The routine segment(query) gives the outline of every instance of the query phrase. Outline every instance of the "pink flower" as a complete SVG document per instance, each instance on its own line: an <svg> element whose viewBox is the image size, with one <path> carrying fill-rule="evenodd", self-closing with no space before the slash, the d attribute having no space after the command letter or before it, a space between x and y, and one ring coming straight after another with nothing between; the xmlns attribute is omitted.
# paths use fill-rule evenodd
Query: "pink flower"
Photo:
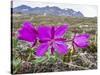
<svg viewBox="0 0 100 75"><path fill-rule="evenodd" d="M68 48L66 47L69 47L65 44L64 40L65 42L65 39L63 37L66 31L67 33L68 29L68 25L65 24L57 27L51 26L53 27L47 26L39 26L38 29L38 35L40 42L40 44L36 51L36 55L38 56L42 56L47 52L50 47L51 51L51 54L53 54L55 50L58 54L62 55L66 54L68 52Z"/></svg>
<svg viewBox="0 0 100 75"><path fill-rule="evenodd" d="M33 25L32 26L31 22L26 21L22 24L24 25L18 30L18 39L21 40L22 40L35 43L37 36L37 32Z"/></svg>
<svg viewBox="0 0 100 75"><path fill-rule="evenodd" d="M89 46L89 40L88 40L90 36L88 35L90 34L78 34L80 35L76 35L73 40L73 42L77 47L84 48L88 46Z"/></svg>

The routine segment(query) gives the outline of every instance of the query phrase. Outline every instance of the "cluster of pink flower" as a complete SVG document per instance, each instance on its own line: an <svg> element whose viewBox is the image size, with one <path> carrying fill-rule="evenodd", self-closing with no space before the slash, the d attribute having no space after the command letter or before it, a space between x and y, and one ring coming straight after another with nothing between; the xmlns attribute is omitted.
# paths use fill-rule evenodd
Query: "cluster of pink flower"
<svg viewBox="0 0 100 75"><path fill-rule="evenodd" d="M51 50L51 54L52 54L56 51L59 55L64 55L68 53L68 45L65 43L69 41L68 40L64 38L65 33L68 31L68 26L67 24L56 26L41 25L37 26L38 27L33 26L31 22L26 21L22 24L24 25L18 30L18 37L16 37L20 40L28 41L29 42L33 42L32 48L33 47L36 45L37 41L39 42L39 46L37 47L36 54L38 56L44 56L47 51L50 50ZM72 40L71 41L73 46L78 46L76 47L84 48L88 46L89 44L89 36L90 38L89 34L85 33L86 34L76 34L74 35Z"/></svg>

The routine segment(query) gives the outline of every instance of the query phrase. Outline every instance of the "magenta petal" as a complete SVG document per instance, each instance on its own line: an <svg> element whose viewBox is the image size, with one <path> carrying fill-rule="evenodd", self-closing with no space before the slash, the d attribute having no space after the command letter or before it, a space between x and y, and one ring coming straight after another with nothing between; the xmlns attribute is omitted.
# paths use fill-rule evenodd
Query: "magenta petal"
<svg viewBox="0 0 100 75"><path fill-rule="evenodd" d="M48 43L43 43L37 48L36 53L37 56L42 56L48 51L48 47L49 47Z"/></svg>
<svg viewBox="0 0 100 75"><path fill-rule="evenodd" d="M40 40L49 40L51 37L51 27L47 26L42 26L42 25L38 27L38 35Z"/></svg>
<svg viewBox="0 0 100 75"><path fill-rule="evenodd" d="M56 29L55 33L55 37L58 38L60 38L64 36L62 35L66 34L64 33L68 31L68 26L69 25L65 24L60 26Z"/></svg>
<svg viewBox="0 0 100 75"><path fill-rule="evenodd" d="M68 51L68 46L64 43L62 42L58 42L58 40L55 44L55 48L57 52L61 55L65 55Z"/></svg>
<svg viewBox="0 0 100 75"><path fill-rule="evenodd" d="M23 24L22 28L18 30L18 39L27 41L32 42L36 39L36 36L37 34L35 29L30 22L25 21Z"/></svg>
<svg viewBox="0 0 100 75"><path fill-rule="evenodd" d="M74 41L75 45L81 48L84 48L88 46L89 44L89 40L88 42L89 36L89 34L82 34L75 36Z"/></svg>
<svg viewBox="0 0 100 75"><path fill-rule="evenodd" d="M35 32L36 34L36 31L32 23L28 21L25 21L23 24L23 28L30 32L30 33L34 33Z"/></svg>

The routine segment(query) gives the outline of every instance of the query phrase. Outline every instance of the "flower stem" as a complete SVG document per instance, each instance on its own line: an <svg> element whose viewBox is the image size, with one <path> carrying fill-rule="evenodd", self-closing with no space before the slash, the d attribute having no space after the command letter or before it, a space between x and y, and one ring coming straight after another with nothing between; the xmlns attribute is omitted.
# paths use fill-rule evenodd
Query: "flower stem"
<svg viewBox="0 0 100 75"><path fill-rule="evenodd" d="M27 59L27 61L29 61L31 57L31 53L30 53Z"/></svg>

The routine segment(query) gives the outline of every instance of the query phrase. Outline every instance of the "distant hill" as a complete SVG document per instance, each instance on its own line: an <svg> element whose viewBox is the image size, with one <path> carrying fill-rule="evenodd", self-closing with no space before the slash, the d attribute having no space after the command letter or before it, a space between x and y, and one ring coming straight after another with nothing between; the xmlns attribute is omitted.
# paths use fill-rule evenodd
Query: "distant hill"
<svg viewBox="0 0 100 75"><path fill-rule="evenodd" d="M35 7L33 8L29 6L25 5L22 5L14 8L11 9L13 9L13 13L17 13L30 14L44 15L50 15L61 16L65 16L78 17L84 17L84 16L79 10L78 12L72 9L67 8L69 9L62 9L58 7L54 6L50 7L49 6L41 7Z"/></svg>

